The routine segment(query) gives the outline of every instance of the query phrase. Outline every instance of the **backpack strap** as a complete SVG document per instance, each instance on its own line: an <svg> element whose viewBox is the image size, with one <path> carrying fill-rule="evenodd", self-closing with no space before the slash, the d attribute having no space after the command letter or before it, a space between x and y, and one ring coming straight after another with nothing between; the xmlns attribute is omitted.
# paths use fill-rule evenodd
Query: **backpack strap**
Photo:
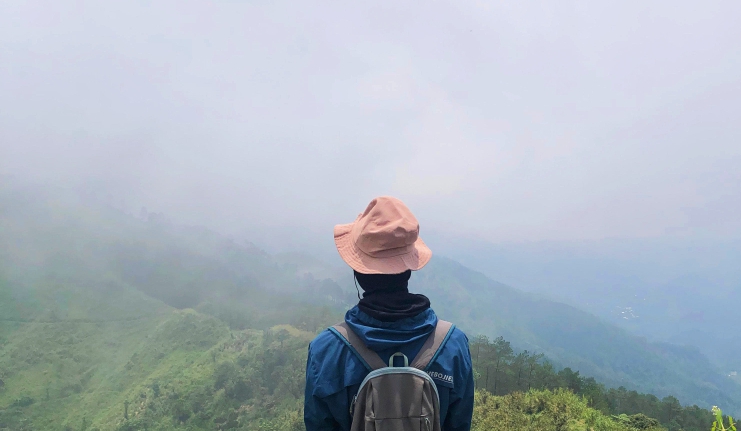
<svg viewBox="0 0 741 431"><path fill-rule="evenodd" d="M443 346L450 336L455 326L450 322L439 319L434 331L430 334L417 355L412 362L410 366L423 371L426 371L430 364L434 362Z"/></svg>
<svg viewBox="0 0 741 431"><path fill-rule="evenodd" d="M330 331L340 338L363 363L364 366L370 371L386 367L387 366L377 353L369 349L357 335L352 330L344 321L329 328Z"/></svg>

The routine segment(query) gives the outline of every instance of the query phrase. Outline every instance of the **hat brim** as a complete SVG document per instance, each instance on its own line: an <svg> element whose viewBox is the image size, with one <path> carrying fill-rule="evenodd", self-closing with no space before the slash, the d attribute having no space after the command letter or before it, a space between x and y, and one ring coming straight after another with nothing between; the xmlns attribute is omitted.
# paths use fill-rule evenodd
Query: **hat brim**
<svg viewBox="0 0 741 431"><path fill-rule="evenodd" d="M408 252L390 257L374 257L365 253L357 247L352 237L352 229L355 223L334 226L334 238L337 249L342 259L357 272L365 274L398 274L410 270L415 271L424 267L431 260L432 252L419 237Z"/></svg>

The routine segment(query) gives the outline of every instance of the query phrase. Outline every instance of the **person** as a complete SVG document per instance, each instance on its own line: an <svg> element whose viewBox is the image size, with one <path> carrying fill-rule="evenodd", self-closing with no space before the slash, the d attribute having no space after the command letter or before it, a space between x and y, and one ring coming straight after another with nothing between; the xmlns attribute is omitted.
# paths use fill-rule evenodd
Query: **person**
<svg viewBox="0 0 741 431"><path fill-rule="evenodd" d="M438 319L426 296L408 292L408 283L412 272L421 269L429 262L432 253L419 236L419 224L409 208L400 200L392 197L382 196L372 200L363 213L352 223L334 226L335 244L341 257L353 270L356 283L364 291L362 299L345 314L345 324L370 350L376 352L385 363L397 352L414 359L437 326ZM351 406L361 384L369 372L367 364L331 328L322 332L310 343L307 360L304 413L306 431L350 431L352 421ZM435 384L439 397L439 422L443 431L470 431L473 408L474 386L472 363L466 335L453 325L445 341L425 370Z"/></svg>

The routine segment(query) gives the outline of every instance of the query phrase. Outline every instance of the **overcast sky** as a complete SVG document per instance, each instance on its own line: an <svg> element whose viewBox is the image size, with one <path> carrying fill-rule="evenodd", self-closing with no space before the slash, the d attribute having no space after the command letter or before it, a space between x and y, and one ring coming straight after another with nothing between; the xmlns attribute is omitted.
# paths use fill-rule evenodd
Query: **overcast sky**
<svg viewBox="0 0 741 431"><path fill-rule="evenodd" d="M188 223L203 223L227 232L306 228L330 233L333 224L351 222L373 196L392 193L408 203L426 229L476 235L495 241L662 237L741 237L741 1L723 1L379 2L105 1L10 1L0 2L0 173L100 190L137 212L140 205Z"/></svg>

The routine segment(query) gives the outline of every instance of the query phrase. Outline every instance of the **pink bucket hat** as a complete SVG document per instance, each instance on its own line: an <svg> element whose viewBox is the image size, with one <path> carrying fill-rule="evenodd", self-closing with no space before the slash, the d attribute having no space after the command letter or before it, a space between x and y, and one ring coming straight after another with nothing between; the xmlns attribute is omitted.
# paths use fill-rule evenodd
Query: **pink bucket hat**
<svg viewBox="0 0 741 431"><path fill-rule="evenodd" d="M419 236L419 223L407 206L397 198L382 196L372 200L364 211L353 223L334 226L334 240L339 253L344 261L357 272L365 274L397 274L410 270L419 270L429 262L432 253Z"/></svg>

